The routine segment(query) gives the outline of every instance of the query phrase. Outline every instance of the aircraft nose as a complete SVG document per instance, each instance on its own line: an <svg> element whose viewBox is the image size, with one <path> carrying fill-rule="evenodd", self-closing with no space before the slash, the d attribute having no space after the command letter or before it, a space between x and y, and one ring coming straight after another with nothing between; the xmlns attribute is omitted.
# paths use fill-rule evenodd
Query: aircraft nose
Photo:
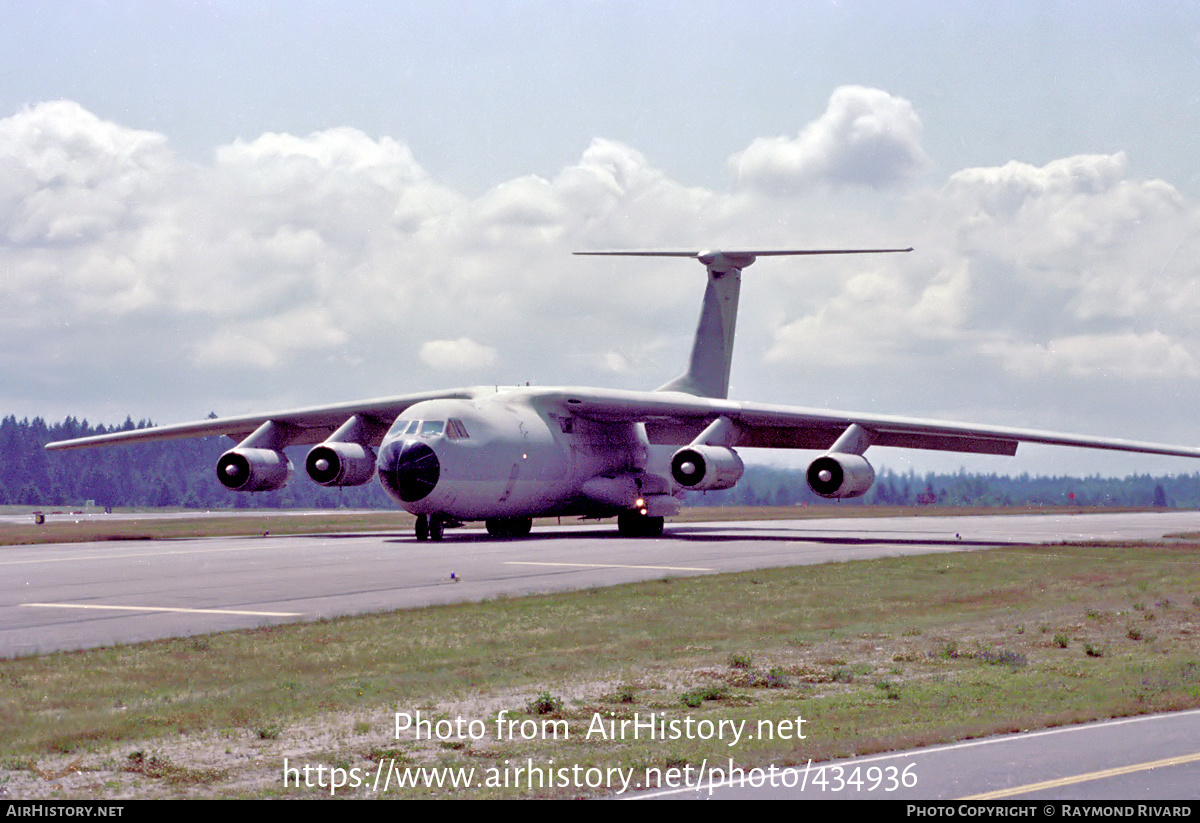
<svg viewBox="0 0 1200 823"><path fill-rule="evenodd" d="M380 450L377 467L381 483L395 496L403 502L415 502L427 496L437 484L440 473L440 464L434 452L426 443L396 440L386 445Z"/></svg>

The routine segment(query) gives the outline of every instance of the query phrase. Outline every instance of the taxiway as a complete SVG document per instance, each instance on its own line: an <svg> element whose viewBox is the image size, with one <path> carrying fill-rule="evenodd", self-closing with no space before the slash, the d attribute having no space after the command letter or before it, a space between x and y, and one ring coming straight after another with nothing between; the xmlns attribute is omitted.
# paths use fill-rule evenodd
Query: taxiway
<svg viewBox="0 0 1200 823"><path fill-rule="evenodd" d="M620 539L611 525L540 528L527 539L508 541L489 539L481 529L452 529L442 543L419 543L408 533L246 537L11 546L0 549L0 657L91 647L326 617L623 583L640 580L924 553L987 549L1006 545L1098 539L1157 539L1171 533L1200 531L1200 512L865 518L676 524L660 539Z"/></svg>

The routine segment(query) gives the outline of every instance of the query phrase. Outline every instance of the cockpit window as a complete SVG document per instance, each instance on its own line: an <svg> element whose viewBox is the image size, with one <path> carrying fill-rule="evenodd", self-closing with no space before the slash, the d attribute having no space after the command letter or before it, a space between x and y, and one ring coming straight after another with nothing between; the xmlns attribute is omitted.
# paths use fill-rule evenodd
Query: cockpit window
<svg viewBox="0 0 1200 823"><path fill-rule="evenodd" d="M469 434L461 420L452 419L448 421L442 420L407 420L397 419L389 431L388 435L402 435L430 437L445 433L451 439L469 438Z"/></svg>
<svg viewBox="0 0 1200 823"><path fill-rule="evenodd" d="M397 419L392 425L388 432L388 436L406 434L412 435L418 432L420 425L420 421L415 420Z"/></svg>

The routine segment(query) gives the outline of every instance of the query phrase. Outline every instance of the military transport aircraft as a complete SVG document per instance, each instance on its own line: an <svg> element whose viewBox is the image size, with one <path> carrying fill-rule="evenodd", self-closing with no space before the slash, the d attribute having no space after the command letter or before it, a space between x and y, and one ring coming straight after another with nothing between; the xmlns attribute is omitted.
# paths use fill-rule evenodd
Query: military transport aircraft
<svg viewBox="0 0 1200 823"><path fill-rule="evenodd" d="M737 446L822 450L809 466L806 479L815 493L831 499L866 494L876 476L864 453L871 445L1009 455L1026 442L1200 458L1200 449L1017 429L729 401L727 395L742 270L763 256L910 252L906 249L576 252L580 254L683 257L696 259L707 268L708 282L687 371L653 392L568 387L464 388L136 430L49 443L46 449L57 450L174 438L225 435L238 443L216 461L219 481L233 491L272 491L286 484L292 469L284 447L313 443L304 465L311 480L328 487L367 484L376 473L388 495L417 517L417 540L441 540L448 522L484 520L489 533L500 538L528 535L534 516L617 517L619 533L632 537L661 534L665 517L678 512L683 491L727 489L735 485L745 470Z"/></svg>

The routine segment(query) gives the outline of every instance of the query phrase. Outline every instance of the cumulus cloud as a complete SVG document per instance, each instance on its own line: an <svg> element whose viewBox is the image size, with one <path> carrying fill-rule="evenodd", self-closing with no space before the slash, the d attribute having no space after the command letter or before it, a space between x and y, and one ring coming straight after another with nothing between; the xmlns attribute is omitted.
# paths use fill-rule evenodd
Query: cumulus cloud
<svg viewBox="0 0 1200 823"><path fill-rule="evenodd" d="M66 245L99 239L107 231L126 229L145 219L144 204L155 197L174 162L164 136L154 133L129 129L101 120L72 101L56 101L31 106L0 123L0 229L11 243L26 246Z"/></svg>
<svg viewBox="0 0 1200 823"><path fill-rule="evenodd" d="M39 398L65 413L84 413L77 403L120 397L120 413L181 420L214 408L223 414L435 388L468 379L651 388L678 374L687 356L705 279L692 261L571 257L570 251L597 248L761 246L916 246L907 255L760 260L745 274L732 388L740 398L932 415L931 397L951 396L968 408L992 408L1018 397L1031 406L1106 415L1105 403L1069 403L1127 380L1165 390L1200 379L1200 210L1165 181L1138 179L1123 154L1069 156L1038 166L1018 162L963 170L923 185L914 179L927 167L913 105L881 91L844 86L799 137L756 140L734 158L740 184L732 193L692 187L674 180L634 147L598 137L557 174L519 176L472 197L431 178L401 141L341 127L304 136L272 134L219 147L208 165L180 162L163 136L103 121L71 102L39 104L0 121L0 384L11 398ZM837 194L845 185L865 186L848 199Z"/></svg>
<svg viewBox="0 0 1200 823"><path fill-rule="evenodd" d="M766 192L791 193L821 184L881 187L913 178L927 170L929 162L921 146L922 124L910 102L880 90L855 86L844 86L835 90L823 115L807 126L794 138L783 136L757 139L729 160L738 185Z"/></svg>
<svg viewBox="0 0 1200 823"><path fill-rule="evenodd" d="M196 364L203 366L267 369L278 367L286 355L305 350L322 350L328 347L339 347L347 342L348 334L336 325L328 312L318 307L309 307L281 315L267 317L241 326L224 326L196 347Z"/></svg>
<svg viewBox="0 0 1200 823"><path fill-rule="evenodd" d="M1046 202L1059 203L1076 196L1102 193L1120 183L1127 173L1128 162L1123 152L1112 155L1080 155L1053 161L1041 168L1014 160L1000 167L970 168L952 174L945 189L952 198L961 193L975 200L981 213L995 216L1015 214L1031 202Z"/></svg>
<svg viewBox="0 0 1200 823"><path fill-rule="evenodd" d="M1200 363L1185 346L1159 331L1142 334L1131 332L1107 335L1080 335L1052 340L1045 344L1006 341L982 346L981 350L998 358L1004 368L1023 376L1055 375L1082 378L1095 377L1125 379L1193 379L1200 376Z"/></svg>
<svg viewBox="0 0 1200 823"><path fill-rule="evenodd" d="M1163 180L1135 179L1123 154L1069 156L1040 167L1021 163L959 171L939 187L906 192L897 213L875 224L917 247L912 255L829 263L823 276L796 276L793 289L776 292L777 318L764 345L764 359L803 387L817 387L828 404L851 407L875 404L880 411L907 409L929 416L946 415L945 399L969 409L949 416L1046 428L1058 427L1171 439L1161 422L1156 433L1147 431L1145 392L1164 398L1194 393L1200 373L1200 340L1194 321L1200 306L1200 211ZM1169 417L1170 401L1153 405L1153 413Z"/></svg>
<svg viewBox="0 0 1200 823"><path fill-rule="evenodd" d="M498 351L494 348L477 342L467 337L462 337L454 340L435 340L426 342L420 349L420 356L423 362L435 369L453 371L471 371L493 366L498 361Z"/></svg>
<svg viewBox="0 0 1200 823"><path fill-rule="evenodd" d="M970 291L970 278L962 265L942 268L904 268L902 264L876 263L870 270L848 277L840 290L810 307L808 312L776 328L765 358L777 364L814 364L887 368L913 360L915 349L938 350L928 344L954 338L962 334Z"/></svg>

